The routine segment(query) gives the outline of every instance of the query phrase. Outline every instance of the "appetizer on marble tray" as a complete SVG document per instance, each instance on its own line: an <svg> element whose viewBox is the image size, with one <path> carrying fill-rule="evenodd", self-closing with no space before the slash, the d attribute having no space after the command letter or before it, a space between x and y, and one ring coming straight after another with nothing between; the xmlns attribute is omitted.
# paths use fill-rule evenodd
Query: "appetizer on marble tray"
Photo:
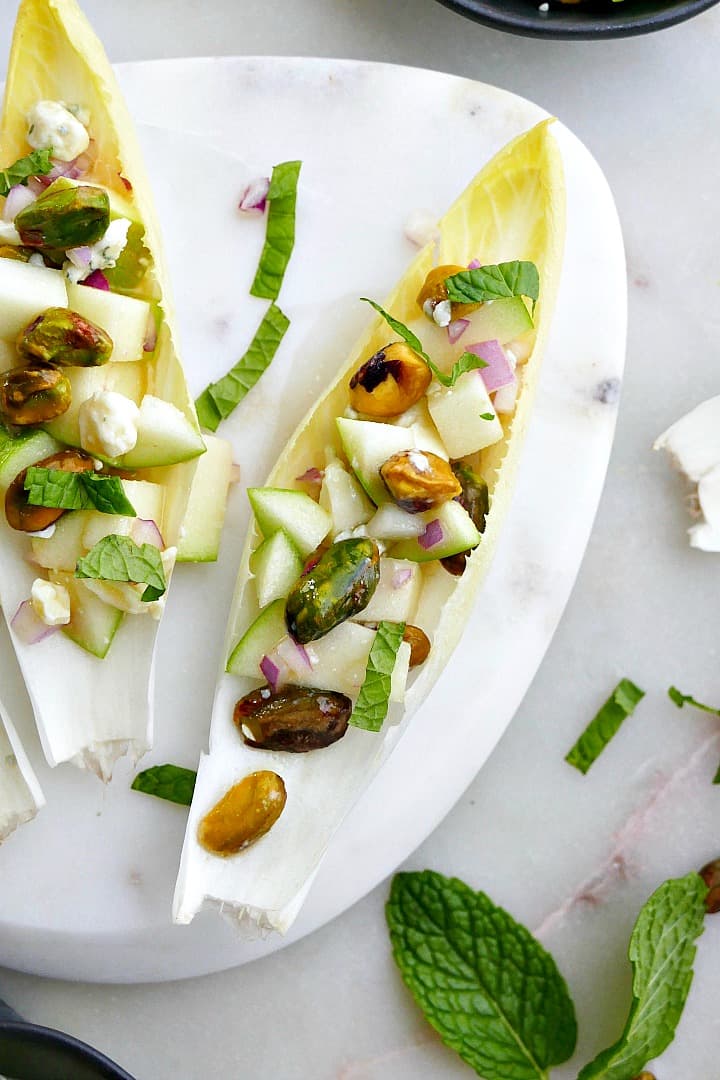
<svg viewBox="0 0 720 1080"><path fill-rule="evenodd" d="M178 545L197 458L206 451L176 349L175 319L155 212L134 130L107 58L75 0L21 0L13 39L0 133L0 399L0 599L35 712L45 754L51 766L68 760L109 779L114 761L129 750L137 759L152 743L151 691L154 644Z"/></svg>
<svg viewBox="0 0 720 1080"><path fill-rule="evenodd" d="M440 222L439 239L424 246L382 309L377 303L369 330L329 388L294 433L264 487L248 491L254 517L241 560L211 724L209 752L200 762L175 894L174 919L187 924L205 903L283 933L293 922L335 829L393 748L411 714L425 699L459 639L496 545L511 493L557 291L564 234L564 187L561 160L548 120L513 141L483 169Z"/></svg>

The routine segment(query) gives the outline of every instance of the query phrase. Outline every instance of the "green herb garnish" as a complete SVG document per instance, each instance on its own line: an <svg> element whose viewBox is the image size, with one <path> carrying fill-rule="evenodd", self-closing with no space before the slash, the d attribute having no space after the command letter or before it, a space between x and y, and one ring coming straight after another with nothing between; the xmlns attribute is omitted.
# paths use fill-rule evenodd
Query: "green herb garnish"
<svg viewBox="0 0 720 1080"><path fill-rule="evenodd" d="M405 623L382 621L378 624L376 635L369 655L365 678L349 722L359 728L376 732L380 730L388 712L392 675L405 630Z"/></svg>
<svg viewBox="0 0 720 1080"><path fill-rule="evenodd" d="M26 185L29 179L34 176L47 175L53 169L52 154L52 148L33 151L28 155L19 159L7 168L0 171L0 196L7 196L11 188L19 184Z"/></svg>
<svg viewBox="0 0 720 1080"><path fill-rule="evenodd" d="M472 370L478 370L487 366L486 362L474 354L469 352L463 353L453 366L450 374L443 373L433 362L424 350L420 341L410 329L383 309L379 304L363 296L362 300L369 303L375 310L404 341L421 356L439 383L445 387L449 388L453 387L460 376Z"/></svg>
<svg viewBox="0 0 720 1080"><path fill-rule="evenodd" d="M448 298L451 302L466 303L479 303L522 296L533 301L533 310L539 296L540 283L537 265L528 261L514 261L493 265L488 265L459 272L446 280Z"/></svg>
<svg viewBox="0 0 720 1080"><path fill-rule="evenodd" d="M195 771L172 764L164 764L151 767L138 773L131 785L131 789L188 807L191 804L197 775Z"/></svg>
<svg viewBox="0 0 720 1080"><path fill-rule="evenodd" d="M279 164L273 168L267 199L269 204L265 242L256 274L250 290L251 295L272 300L277 299L294 245L297 187L298 179L302 163L298 161L290 161Z"/></svg>
<svg viewBox="0 0 720 1080"><path fill-rule="evenodd" d="M402 873L395 876L386 910L394 958L404 981L426 1017L447 1044L485 1080L547 1080L549 1067L567 1061L576 1046L577 1030L574 1007L565 982L550 954L516 921L481 892L475 892L460 880L427 871L416 873Z"/></svg>
<svg viewBox="0 0 720 1080"><path fill-rule="evenodd" d="M633 999L625 1029L617 1042L599 1055L579 1073L578 1080L627 1080L640 1072L648 1062L661 1054L672 1041L692 982L697 939L703 930L707 886L697 873L692 873L683 878L666 881L643 906L633 930L629 947L629 958L633 967Z"/></svg>
<svg viewBox="0 0 720 1080"><path fill-rule="evenodd" d="M75 572L75 577L142 584L147 586L141 597L141 601L148 602L159 599L165 592L167 586L160 551L154 545L146 544L139 546L128 537L113 534L103 538L83 557L78 560Z"/></svg>
<svg viewBox="0 0 720 1080"><path fill-rule="evenodd" d="M126 495L120 477L103 475L90 472L73 473L57 469L33 466L28 468L24 484L28 501L32 505L70 510L94 509L102 513L135 517L136 513Z"/></svg>
<svg viewBox="0 0 720 1080"><path fill-rule="evenodd" d="M495 419L495 414L487 412L479 414L480 419L487 421L491 421Z"/></svg>
<svg viewBox="0 0 720 1080"><path fill-rule="evenodd" d="M685 695L675 687L671 686L668 690L668 695L673 702L681 709L686 704L712 715L720 716L720 709L709 706L696 700L690 695ZM720 785L720 765L713 779L713 785Z"/></svg>
<svg viewBox="0 0 720 1080"><path fill-rule="evenodd" d="M586 773L619 729L624 720L633 713L636 706L644 696L644 692L628 679L622 679L609 698L590 723L564 759L584 774Z"/></svg>
<svg viewBox="0 0 720 1080"><path fill-rule="evenodd" d="M271 363L289 325L289 321L278 306L273 303L268 309L247 351L225 376L208 386L195 402L200 423L209 430L215 431L221 420L227 418L258 380Z"/></svg>

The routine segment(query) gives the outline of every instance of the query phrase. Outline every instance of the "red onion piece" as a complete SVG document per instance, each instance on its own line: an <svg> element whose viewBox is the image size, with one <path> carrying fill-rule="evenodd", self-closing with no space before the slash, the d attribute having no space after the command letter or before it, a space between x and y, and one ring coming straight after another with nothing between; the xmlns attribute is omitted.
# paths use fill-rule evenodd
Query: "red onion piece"
<svg viewBox="0 0 720 1080"><path fill-rule="evenodd" d="M295 640L290 634L287 639L291 646L300 664L310 670L312 670L312 664L308 653L303 645Z"/></svg>
<svg viewBox="0 0 720 1080"><path fill-rule="evenodd" d="M135 518L131 530L131 537L137 545L150 544L162 551L165 547L164 541L156 523L152 520L148 519Z"/></svg>
<svg viewBox="0 0 720 1080"><path fill-rule="evenodd" d="M81 270L89 267L92 256L92 249L88 246L82 246L66 250L66 256L73 265Z"/></svg>
<svg viewBox="0 0 720 1080"><path fill-rule="evenodd" d="M122 175L123 174L118 174L120 180L123 185L128 192L133 192L133 186L129 179Z"/></svg>
<svg viewBox="0 0 720 1080"><path fill-rule="evenodd" d="M143 347L143 352L153 352L157 343L157 327L155 319L151 310L148 321Z"/></svg>
<svg viewBox="0 0 720 1080"><path fill-rule="evenodd" d="M11 621L11 627L21 641L25 644L31 645L36 644L58 631L59 627L46 625L39 617L32 606L31 602L28 598L20 604Z"/></svg>
<svg viewBox="0 0 720 1080"><path fill-rule="evenodd" d="M49 184L47 182L47 177L30 177L27 184L28 189L35 195L38 196L42 194Z"/></svg>
<svg viewBox="0 0 720 1080"><path fill-rule="evenodd" d="M481 261L475 258L468 264L468 269L472 270L480 268L482 265Z"/></svg>
<svg viewBox="0 0 720 1080"><path fill-rule="evenodd" d="M441 522L437 519L433 519L428 524L423 534L418 537L418 543L423 549L428 550L442 542L444 538L444 533Z"/></svg>
<svg viewBox="0 0 720 1080"><path fill-rule="evenodd" d="M466 351L473 353L485 361L487 366L481 369L480 372L487 390L491 393L514 381L515 376L505 351L497 340L492 340L486 342L474 343L467 346Z"/></svg>
<svg viewBox="0 0 720 1080"><path fill-rule="evenodd" d="M256 213L263 214L266 208L270 181L268 177L259 177L249 182L246 186L243 191L238 205L238 209L243 212Z"/></svg>
<svg viewBox="0 0 720 1080"><path fill-rule="evenodd" d="M83 154L67 162L63 162L55 160L51 171L45 176L39 179L47 181L46 186L53 181L61 177L72 179L80 179L91 165L91 159L87 154Z"/></svg>
<svg viewBox="0 0 720 1080"><path fill-rule="evenodd" d="M315 467L310 467L303 474L295 478L297 482L313 484L322 484L325 472Z"/></svg>
<svg viewBox="0 0 720 1080"><path fill-rule="evenodd" d="M275 692L277 689L280 670L278 666L267 655L262 658L259 666L262 673L266 679L272 691Z"/></svg>
<svg viewBox="0 0 720 1080"><path fill-rule="evenodd" d="M104 273L100 270L94 270L90 275L81 282L82 285L98 289L102 291L110 291L110 285Z"/></svg>
<svg viewBox="0 0 720 1080"><path fill-rule="evenodd" d="M19 184L10 188L5 203L3 210L3 220L6 222L12 222L18 213L37 199L36 194L26 186Z"/></svg>
<svg viewBox="0 0 720 1080"><path fill-rule="evenodd" d="M236 463L232 463L230 470L229 484L235 484L241 481L241 469L240 465Z"/></svg>
<svg viewBox="0 0 720 1080"><path fill-rule="evenodd" d="M451 320L447 327L447 333L450 344L455 344L465 332L470 325L470 320L463 318Z"/></svg>
<svg viewBox="0 0 720 1080"><path fill-rule="evenodd" d="M412 572L408 567L403 569L399 569L394 572L391 580L392 588L397 589L402 588L412 577Z"/></svg>

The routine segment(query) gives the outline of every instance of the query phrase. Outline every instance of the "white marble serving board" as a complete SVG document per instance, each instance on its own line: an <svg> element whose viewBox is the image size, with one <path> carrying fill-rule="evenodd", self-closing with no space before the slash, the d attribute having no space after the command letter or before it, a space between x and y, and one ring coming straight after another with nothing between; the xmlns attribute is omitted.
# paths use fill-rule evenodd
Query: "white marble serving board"
<svg viewBox="0 0 720 1080"><path fill-rule="evenodd" d="M3 691L48 798L47 808L0 849L0 963L40 974L111 982L172 979L238 965L297 939L341 912L386 876L442 819L492 751L532 680L568 599L591 530L612 441L625 344L626 296L622 239L611 195L597 164L573 135L557 124L568 184L568 241L558 309L516 492L499 552L462 643L392 758L337 834L293 933L242 944L216 914L207 911L188 928L170 925L170 907L185 818L184 809L130 792L131 767L123 762L109 788L65 765L51 772L42 762L27 700L4 631L0 637ZM244 218L234 208L245 181L292 157L303 159L296 248L280 301L293 323L273 367L221 432L234 443L243 481L232 492L219 564L179 568L161 634L157 675L156 747L142 764L170 761L192 767L205 743L213 686L235 568L248 516L243 486L262 481L287 436L353 343L368 316L359 295L383 298L414 253L402 230L410 211L423 206L440 215L492 152L545 115L537 106L491 86L426 71L353 61L234 59L136 63L119 69L140 132L160 210L177 298L185 363L195 393L242 354L264 307L247 294L263 239L264 219Z"/></svg>

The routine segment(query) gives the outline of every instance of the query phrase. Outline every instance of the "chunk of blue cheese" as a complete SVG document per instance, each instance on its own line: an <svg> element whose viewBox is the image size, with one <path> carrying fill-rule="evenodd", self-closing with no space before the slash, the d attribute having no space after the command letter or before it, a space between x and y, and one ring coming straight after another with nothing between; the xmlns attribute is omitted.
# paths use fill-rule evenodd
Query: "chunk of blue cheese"
<svg viewBox="0 0 720 1080"><path fill-rule="evenodd" d="M689 480L697 485L697 504L703 518L688 529L691 546L705 551L720 552L720 395L703 402L668 428L654 443L654 449L667 451L675 465Z"/></svg>

